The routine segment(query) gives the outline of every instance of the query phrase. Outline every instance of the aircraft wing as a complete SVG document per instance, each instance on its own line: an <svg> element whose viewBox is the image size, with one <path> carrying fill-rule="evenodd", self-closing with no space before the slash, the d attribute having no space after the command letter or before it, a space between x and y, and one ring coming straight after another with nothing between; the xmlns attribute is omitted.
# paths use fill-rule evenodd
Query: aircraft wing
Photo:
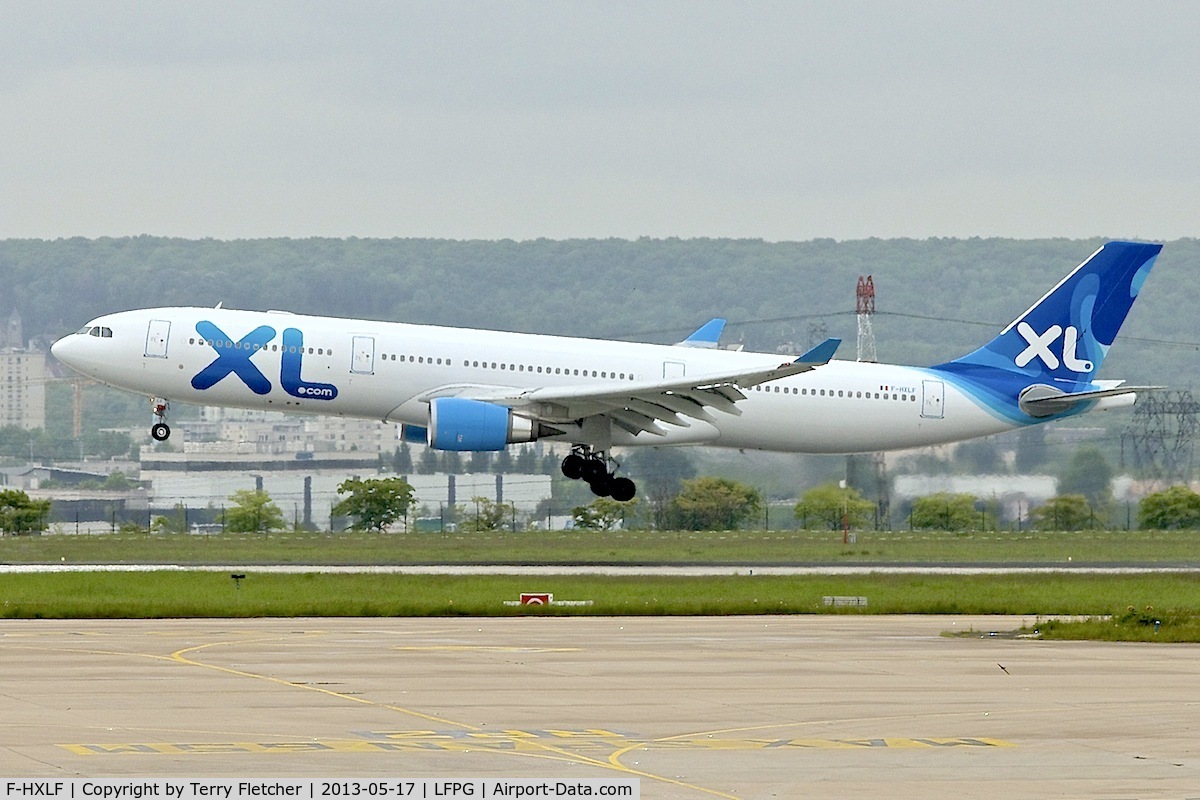
<svg viewBox="0 0 1200 800"><path fill-rule="evenodd" d="M489 394L472 392L473 399L509 407L519 414L548 422L566 422L599 415L606 415L618 426L634 435L643 432L659 435L665 434L659 423L685 427L690 425L689 419L716 422L709 409L734 415L742 414L736 403L747 398L742 390L756 385L805 372L826 364L831 358L842 340L831 338L797 358L774 367L647 381L587 386L547 387Z"/></svg>

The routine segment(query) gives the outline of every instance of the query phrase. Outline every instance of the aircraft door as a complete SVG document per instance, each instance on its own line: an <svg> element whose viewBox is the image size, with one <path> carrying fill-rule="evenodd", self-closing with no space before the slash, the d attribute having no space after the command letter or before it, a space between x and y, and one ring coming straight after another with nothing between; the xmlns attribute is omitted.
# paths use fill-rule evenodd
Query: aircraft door
<svg viewBox="0 0 1200 800"><path fill-rule="evenodd" d="M685 376L686 365L682 362L666 361L663 364L663 378L666 379L680 378Z"/></svg>
<svg viewBox="0 0 1200 800"><path fill-rule="evenodd" d="M924 380L922 384L923 392L921 416L925 418L940 419L944 417L944 382L935 380Z"/></svg>
<svg viewBox="0 0 1200 800"><path fill-rule="evenodd" d="M370 336L353 336L353 356L351 372L357 374L374 374L375 338Z"/></svg>
<svg viewBox="0 0 1200 800"><path fill-rule="evenodd" d="M148 325L145 349L145 356L149 358L167 358L168 342L171 322L164 320L151 320Z"/></svg>

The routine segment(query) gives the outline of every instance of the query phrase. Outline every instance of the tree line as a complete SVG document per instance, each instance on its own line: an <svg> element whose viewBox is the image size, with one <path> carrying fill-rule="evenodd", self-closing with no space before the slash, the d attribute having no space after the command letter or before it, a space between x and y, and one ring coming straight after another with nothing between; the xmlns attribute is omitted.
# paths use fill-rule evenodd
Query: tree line
<svg viewBox="0 0 1200 800"><path fill-rule="evenodd" d="M663 505L646 513L643 500L620 502L604 497L570 509L575 529L651 528L661 530L726 531L758 527L764 500L759 492L749 485L723 478L701 477L681 480L680 490ZM347 517L355 530L384 532L401 523L406 529L415 504L414 488L401 477L345 480L337 490L342 497L331 512L336 517ZM871 520L877 506L852 488L832 483L810 488L791 510L800 530L857 531L880 527ZM906 523L910 530L959 531L998 530L1003 528L994 504L968 494L938 493L913 499ZM1138 505L1137 527L1152 530L1200 529L1200 494L1179 485L1145 496ZM1026 526L1034 530L1063 531L1111 529L1105 513L1098 514L1082 494L1059 495L1031 510ZM456 530L474 532L523 529L537 525L540 516L520 514L512 504L477 497L450 510L449 522ZM238 533L269 532L288 528L283 513L266 491L237 490L229 499L231 504L222 517L223 530ZM33 500L22 490L0 490L0 532L11 535L39 533L48 530L51 500ZM184 533L184 515L168 514L153 518L150 529L163 533Z"/></svg>
<svg viewBox="0 0 1200 800"><path fill-rule="evenodd" d="M20 311L27 336L48 340L72 331L94 316L128 308L167 305L216 305L411 322L663 342L677 341L714 315L728 318L727 339L758 350L803 349L817 333L843 337L851 354L856 334L854 291L859 275L872 275L878 292L875 330L880 360L929 365L961 354L965 344L979 344L1024 310L1104 240L925 239L782 242L722 239L467 241L419 239L272 239L224 241L143 237L0 241L0 282L6 287L3 314ZM1189 386L1196 379L1200 319L1171 311L1200 302L1200 284L1190 279L1191 266L1200 256L1200 241L1188 239L1169 242L1128 325L1128 335L1139 340L1113 350L1113 375Z"/></svg>

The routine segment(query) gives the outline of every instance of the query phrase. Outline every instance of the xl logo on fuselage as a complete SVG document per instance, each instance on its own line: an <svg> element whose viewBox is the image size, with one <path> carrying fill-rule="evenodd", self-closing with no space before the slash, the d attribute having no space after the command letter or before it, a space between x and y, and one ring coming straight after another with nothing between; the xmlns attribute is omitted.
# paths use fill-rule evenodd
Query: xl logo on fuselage
<svg viewBox="0 0 1200 800"><path fill-rule="evenodd" d="M1079 373L1089 373L1095 368L1092 361L1079 358L1077 350L1079 332L1075 326L1068 326L1065 330L1057 324L1053 325L1042 334L1038 334L1028 323L1022 321L1017 324L1017 331L1028 345L1015 359L1016 367L1024 367L1035 358L1039 358L1051 371L1059 368L1060 360L1050 349L1050 345L1063 335L1062 364L1069 370Z"/></svg>
<svg viewBox="0 0 1200 800"><path fill-rule="evenodd" d="M191 385L198 390L209 389L231 374L236 375L253 393L266 396L272 389L271 382L251 359L256 353L266 349L276 336L275 329L267 325L260 326L235 342L211 321L201 321L196 324L196 331L216 350L217 358L192 378ZM337 397L338 389L332 384L305 381L301 376L304 352L303 332L295 328L285 328L282 334L280 384L286 393L297 398L331 400Z"/></svg>

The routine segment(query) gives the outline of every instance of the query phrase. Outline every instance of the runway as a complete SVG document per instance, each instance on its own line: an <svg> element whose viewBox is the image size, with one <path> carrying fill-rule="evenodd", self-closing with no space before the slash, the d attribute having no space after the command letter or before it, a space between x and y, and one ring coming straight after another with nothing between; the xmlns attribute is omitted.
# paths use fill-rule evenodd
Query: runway
<svg viewBox="0 0 1200 800"><path fill-rule="evenodd" d="M278 565L68 564L0 564L0 574L36 574L110 572L221 572L284 574L377 574L400 575L505 575L528 576L597 575L627 577L662 577L846 575L1023 575L1056 574L1130 575L1145 574L1192 574L1200 572L1198 564L1149 563L1139 564L1067 563L990 563L904 564L877 562L862 564L809 564L756 566L738 565L539 565L502 564L476 565L306 565L300 564Z"/></svg>
<svg viewBox="0 0 1200 800"><path fill-rule="evenodd" d="M385 777L640 778L644 798L1200 798L1200 647L1045 642L1005 638L1023 620L1012 618L809 616L701 618L302 619L0 622L0 775L19 777Z"/></svg>

